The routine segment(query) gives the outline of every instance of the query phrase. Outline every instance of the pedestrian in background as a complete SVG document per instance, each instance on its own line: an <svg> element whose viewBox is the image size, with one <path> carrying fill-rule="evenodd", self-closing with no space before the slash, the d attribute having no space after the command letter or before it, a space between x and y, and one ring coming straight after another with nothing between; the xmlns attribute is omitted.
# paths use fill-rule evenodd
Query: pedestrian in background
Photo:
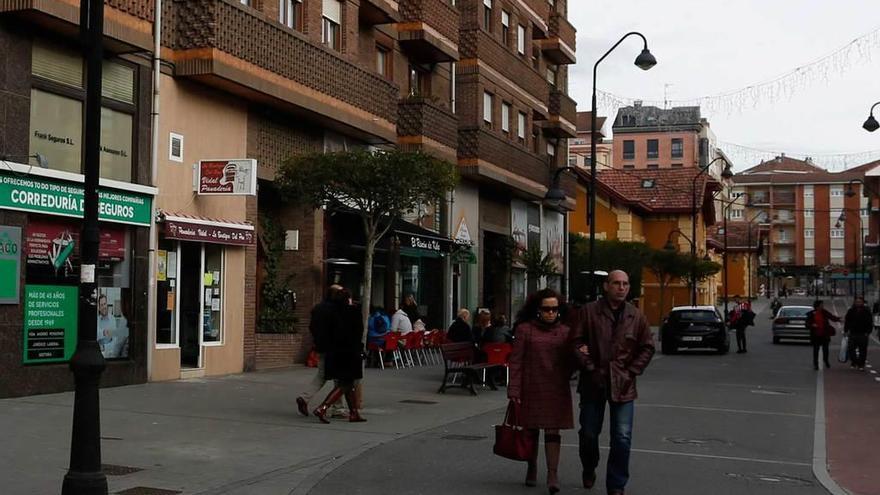
<svg viewBox="0 0 880 495"><path fill-rule="evenodd" d="M571 333L568 327L559 321L560 307L560 296L551 289L543 289L530 296L519 313L517 320L522 322L517 327L512 353L509 360L510 380L508 386L508 396L520 409L518 417L521 426L529 430L537 442L540 430L544 429L544 440L547 469L547 485L550 494L560 491L558 475L561 441L559 430L573 428L573 407L569 380L574 369L574 362L571 352ZM538 450L536 447L533 458L529 460L525 482L526 486L535 486L537 482L537 460Z"/></svg>
<svg viewBox="0 0 880 495"><path fill-rule="evenodd" d="M813 310L807 313L806 324L810 332L810 339L813 349L813 359L814 369L818 370L818 361L819 349L822 349L824 363L826 368L830 368L830 364L828 356L830 339L836 332L830 322L839 322L842 320L837 316L824 309L823 301L817 299L813 304Z"/></svg>
<svg viewBox="0 0 880 495"><path fill-rule="evenodd" d="M585 305L577 319L580 323L574 343L574 350L581 369L578 391L580 395L580 416L579 451L583 469L582 480L585 488L592 489L596 480L596 469L600 460L599 437L603 423L606 405L610 406L610 450L607 463L606 486L609 495L623 495L629 478L629 462L632 439L634 401L637 397L636 377L644 372L655 351L654 338L643 312L626 301L630 288L627 272L616 270L609 273L604 284L605 298Z"/></svg>
<svg viewBox="0 0 880 495"><path fill-rule="evenodd" d="M415 298L414 294L408 294L405 298L401 308L406 314L410 321L410 322L414 323L420 319L421 319L421 315L419 314L418 305Z"/></svg>
<svg viewBox="0 0 880 495"><path fill-rule="evenodd" d="M464 307L458 310L457 318L455 320L450 326L447 332L447 340L450 342L473 342L473 335L471 327L469 323L470 315L470 311Z"/></svg>
<svg viewBox="0 0 880 495"><path fill-rule="evenodd" d="M357 398L355 394L355 383L363 377L363 341L364 329L359 307L351 303L351 296L348 291L343 289L341 296L345 302L339 309L338 317L327 339L325 373L325 378L335 380L335 386L325 399L321 406L314 411L314 415L323 423L328 423L327 414L329 407L338 401L344 396L349 408L349 422L362 422L366 420L360 416Z"/></svg>
<svg viewBox="0 0 880 495"><path fill-rule="evenodd" d="M391 331L400 333L402 336L413 331L412 321L409 317L405 310L401 307L392 315L391 322Z"/></svg>
<svg viewBox="0 0 880 495"><path fill-rule="evenodd" d="M739 302L734 314L736 314L732 324L735 330L738 350L737 353L747 353L747 346L746 331L747 327L754 324L755 314L751 309L751 303L745 300Z"/></svg>
<svg viewBox="0 0 880 495"><path fill-rule="evenodd" d="M309 330L313 340L313 345L318 355L318 362L317 371L307 390L297 397L296 401L299 412L305 416L309 416L309 408L308 404L312 397L320 391L327 381L326 374L326 353L329 339L338 320L338 316L345 304L345 299L342 286L334 284L329 287L324 300L312 308L310 319ZM338 406L333 415L340 412Z"/></svg>
<svg viewBox="0 0 880 495"><path fill-rule="evenodd" d="M870 311L865 304L864 298L860 296L855 296L852 307L846 312L844 323L844 332L848 335L849 345L848 351L852 367L864 372L866 360L869 337L873 329L873 317Z"/></svg>

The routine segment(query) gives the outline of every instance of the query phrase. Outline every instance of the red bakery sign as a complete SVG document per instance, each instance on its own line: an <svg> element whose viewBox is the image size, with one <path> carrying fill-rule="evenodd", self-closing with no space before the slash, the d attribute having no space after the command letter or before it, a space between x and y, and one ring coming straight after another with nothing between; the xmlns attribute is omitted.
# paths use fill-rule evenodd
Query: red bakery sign
<svg viewBox="0 0 880 495"><path fill-rule="evenodd" d="M169 239L173 239L211 243L237 245L251 245L255 243L255 236L253 230L244 227L240 228L222 225L193 223L189 222L173 220L165 220L165 237Z"/></svg>
<svg viewBox="0 0 880 495"><path fill-rule="evenodd" d="M234 159L232 160L204 160L199 162L198 179L198 194L205 195L256 195L256 160L248 159Z"/></svg>

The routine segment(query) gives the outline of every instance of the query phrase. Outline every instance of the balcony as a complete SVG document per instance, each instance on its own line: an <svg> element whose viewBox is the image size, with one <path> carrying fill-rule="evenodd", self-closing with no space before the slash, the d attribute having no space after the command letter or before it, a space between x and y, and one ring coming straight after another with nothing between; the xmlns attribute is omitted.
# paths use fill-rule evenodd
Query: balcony
<svg viewBox="0 0 880 495"><path fill-rule="evenodd" d="M425 146L432 141L448 148L452 158L458 145L458 117L445 108L427 98L411 97L399 101L398 120L398 142L405 145Z"/></svg>
<svg viewBox="0 0 880 495"><path fill-rule="evenodd" d="M773 196L773 203L776 205L793 205L796 203L795 194L793 193L774 193Z"/></svg>
<svg viewBox="0 0 880 495"><path fill-rule="evenodd" d="M563 92L554 88L550 90L549 99L549 119L537 122L546 135L559 138L573 138L577 137L577 131L575 123L577 116L577 107L576 102Z"/></svg>
<svg viewBox="0 0 880 495"><path fill-rule="evenodd" d="M401 17L398 11L398 2L394 0L362 0L360 4L359 15L359 20L368 25L377 25L394 23L399 21Z"/></svg>
<svg viewBox="0 0 880 495"><path fill-rule="evenodd" d="M772 224L780 224L784 225L793 224L795 223L795 218L792 216L775 216L774 215Z"/></svg>
<svg viewBox="0 0 880 495"><path fill-rule="evenodd" d="M301 34L286 28L257 11L243 6L237 0L179 0L173 2L174 14L168 25L176 76L191 78L236 94L250 100L274 105L310 116L324 125L346 131L366 141L375 143L396 141L395 125L399 92L397 85L342 58L339 53L310 42Z"/></svg>
<svg viewBox="0 0 880 495"><path fill-rule="evenodd" d="M778 237L777 237L773 239L773 244L782 246L787 245L793 245L795 244L795 240L793 238L789 237L784 238Z"/></svg>
<svg viewBox="0 0 880 495"><path fill-rule="evenodd" d="M458 147L459 169L462 175L485 182L500 184L512 187L537 199L543 198L551 178L551 165L548 158L536 155L522 147L504 139L496 134L480 128L461 128L459 132L459 143Z"/></svg>
<svg viewBox="0 0 880 495"><path fill-rule="evenodd" d="M154 9L154 0L105 0L105 16L104 23L105 49L109 52L127 52L153 49L152 24ZM67 36L72 40L79 35L74 27L79 25L80 15L80 1L14 0L0 0L0 13L18 13L21 19L39 24L38 32L52 31Z"/></svg>
<svg viewBox="0 0 880 495"><path fill-rule="evenodd" d="M749 200L752 205L757 206L765 205L769 205L769 195L765 194L749 194Z"/></svg>
<svg viewBox="0 0 880 495"><path fill-rule="evenodd" d="M458 60L459 56L458 48L460 15L456 7L443 0L402 0L400 4L400 11L403 21L397 25L397 29L400 43L411 59L418 62L427 63L447 62Z"/></svg>
<svg viewBox="0 0 880 495"><path fill-rule="evenodd" d="M539 41L542 50L546 57L555 63L561 65L568 65L576 63L576 30L564 16L558 12L554 12L551 16L550 20L548 38Z"/></svg>
<svg viewBox="0 0 880 495"><path fill-rule="evenodd" d="M511 84L523 89L532 98L528 102L543 113L537 120L542 120L546 117L550 86L544 76L534 69L527 59L516 54L480 29L473 29L462 32L460 41L461 59L473 59L471 63L466 64L462 62L458 67L459 74L465 74L471 71L478 73L483 70L481 66L485 64L489 65L491 71L501 75Z"/></svg>

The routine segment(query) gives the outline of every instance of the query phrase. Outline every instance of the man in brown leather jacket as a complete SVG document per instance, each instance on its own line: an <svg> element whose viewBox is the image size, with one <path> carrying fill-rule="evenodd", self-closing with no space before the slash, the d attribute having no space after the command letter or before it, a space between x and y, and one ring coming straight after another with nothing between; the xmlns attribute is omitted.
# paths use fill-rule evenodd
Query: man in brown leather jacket
<svg viewBox="0 0 880 495"><path fill-rule="evenodd" d="M634 403L637 396L636 377L644 372L655 352L654 339L645 315L636 307L626 302L630 288L628 275L619 269L609 274L604 284L605 298L585 305L577 316L580 324L574 350L581 368L578 390L580 397L580 417L579 446L585 488L592 488L596 479L596 469L600 459L598 438L601 431L606 403L610 409L610 451L607 464L606 485L609 495L623 495L628 480Z"/></svg>

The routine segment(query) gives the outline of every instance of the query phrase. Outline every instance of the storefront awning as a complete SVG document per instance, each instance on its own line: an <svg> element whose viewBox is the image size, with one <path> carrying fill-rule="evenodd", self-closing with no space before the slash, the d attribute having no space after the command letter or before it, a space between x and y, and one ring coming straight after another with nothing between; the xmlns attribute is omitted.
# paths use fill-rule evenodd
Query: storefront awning
<svg viewBox="0 0 880 495"><path fill-rule="evenodd" d="M180 240L242 246L255 244L256 236L254 226L249 223L167 212L159 210L159 220L164 226L163 231L166 238Z"/></svg>
<svg viewBox="0 0 880 495"><path fill-rule="evenodd" d="M395 220L392 231L399 238L401 249L406 248L437 253L449 253L453 250L454 244L453 240L432 231L411 223L401 220Z"/></svg>

